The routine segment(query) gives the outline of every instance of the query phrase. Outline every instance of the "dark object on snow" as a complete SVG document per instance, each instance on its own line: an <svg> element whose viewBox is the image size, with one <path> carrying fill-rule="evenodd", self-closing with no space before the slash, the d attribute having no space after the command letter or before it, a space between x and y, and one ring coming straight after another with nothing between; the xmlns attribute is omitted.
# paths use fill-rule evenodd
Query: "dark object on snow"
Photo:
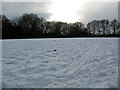
<svg viewBox="0 0 120 90"><path fill-rule="evenodd" d="M56 51L55 49L54 51Z"/></svg>

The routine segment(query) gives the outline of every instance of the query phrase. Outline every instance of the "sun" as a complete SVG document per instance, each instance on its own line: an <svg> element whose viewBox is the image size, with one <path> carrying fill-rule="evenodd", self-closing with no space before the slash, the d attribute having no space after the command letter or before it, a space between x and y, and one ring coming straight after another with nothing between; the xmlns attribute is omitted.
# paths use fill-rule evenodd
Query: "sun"
<svg viewBox="0 0 120 90"><path fill-rule="evenodd" d="M81 1L83 0L52 0L52 5L51 3L50 11L52 14L51 18L49 19L51 20L60 21L64 22L73 23L79 20L80 20L81 16L79 15L77 15L78 10L79 12L80 6L82 2Z"/></svg>

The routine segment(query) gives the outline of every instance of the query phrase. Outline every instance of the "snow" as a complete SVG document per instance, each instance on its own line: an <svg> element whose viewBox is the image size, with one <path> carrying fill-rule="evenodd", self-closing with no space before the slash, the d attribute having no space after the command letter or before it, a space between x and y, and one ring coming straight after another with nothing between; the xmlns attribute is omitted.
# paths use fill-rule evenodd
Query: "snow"
<svg viewBox="0 0 120 90"><path fill-rule="evenodd" d="M117 88L118 86L118 39L116 38L95 38L97 39L91 38L63 38L59 39L59 38L55 39L51 38L52 39L27 39L19 40L21 39L15 40L3 40L2 43L3 47L1 48L3 49L2 54L2 79L3 77L2 86L4 88Z"/></svg>
<svg viewBox="0 0 120 90"><path fill-rule="evenodd" d="M0 40L0 90L2 89L2 40Z"/></svg>

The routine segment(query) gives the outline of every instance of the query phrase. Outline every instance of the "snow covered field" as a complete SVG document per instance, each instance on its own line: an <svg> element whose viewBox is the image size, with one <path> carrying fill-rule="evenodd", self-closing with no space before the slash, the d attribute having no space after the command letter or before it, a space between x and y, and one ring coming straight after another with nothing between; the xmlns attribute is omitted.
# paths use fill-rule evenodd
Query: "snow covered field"
<svg viewBox="0 0 120 90"><path fill-rule="evenodd" d="M62 39L57 38L59 39L41 39L9 40L3 40L2 43L3 47L1 48L3 49L2 54L3 54L2 59L2 79L3 77L2 83L2 87L5 88L117 88L118 86L118 39L116 38L109 39L107 38L98 38L94 39L90 38L80 38Z"/></svg>

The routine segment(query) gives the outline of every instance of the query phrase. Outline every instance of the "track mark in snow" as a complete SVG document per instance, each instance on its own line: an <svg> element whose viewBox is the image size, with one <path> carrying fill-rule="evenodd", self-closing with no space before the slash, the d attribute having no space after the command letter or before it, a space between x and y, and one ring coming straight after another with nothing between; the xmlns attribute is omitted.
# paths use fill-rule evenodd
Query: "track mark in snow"
<svg viewBox="0 0 120 90"><path fill-rule="evenodd" d="M79 72L79 69L80 71L82 67L88 63L86 62L90 62L95 55L96 53L96 49L100 46L97 44L94 46L83 55L79 60L80 61L73 61L76 63L73 63L69 70L70 71L66 70L68 71L67 75L68 75L74 76L75 74L75 73ZM76 66L77 67L72 67L72 66ZM72 75L72 74L73 74L74 75Z"/></svg>

